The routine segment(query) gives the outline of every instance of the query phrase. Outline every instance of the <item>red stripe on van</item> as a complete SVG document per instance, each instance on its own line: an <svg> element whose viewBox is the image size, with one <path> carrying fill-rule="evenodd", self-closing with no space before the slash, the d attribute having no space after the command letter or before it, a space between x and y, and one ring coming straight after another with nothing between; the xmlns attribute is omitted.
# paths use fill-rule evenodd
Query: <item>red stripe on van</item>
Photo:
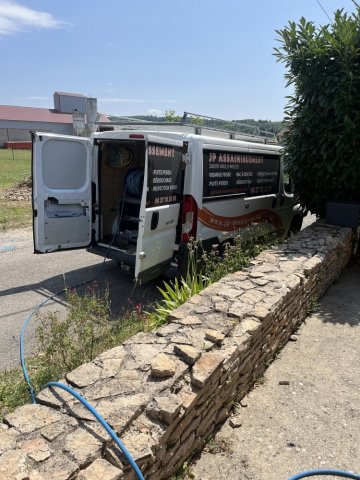
<svg viewBox="0 0 360 480"><path fill-rule="evenodd" d="M267 222L279 229L283 229L283 223L281 217L273 211L265 209L260 209L244 215L232 217L227 217L218 215L205 208L201 208L198 212L198 218L201 223L210 228L215 230L228 232L237 230L248 226L252 224Z"/></svg>

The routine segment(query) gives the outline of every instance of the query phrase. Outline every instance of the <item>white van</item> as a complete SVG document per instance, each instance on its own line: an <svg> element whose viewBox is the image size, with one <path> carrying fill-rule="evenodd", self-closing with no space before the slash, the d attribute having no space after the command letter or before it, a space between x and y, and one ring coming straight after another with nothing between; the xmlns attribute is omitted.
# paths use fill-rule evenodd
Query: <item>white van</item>
<svg viewBox="0 0 360 480"><path fill-rule="evenodd" d="M205 248L232 238L254 225L260 225L284 235L291 229L300 230L302 219L301 211L295 208L294 195L285 191L280 148L256 137L241 141L220 136L189 133L189 129L175 131L145 128L133 128L97 133L88 138L41 133L33 133L33 214L35 253L47 253L67 249L82 248L117 261L139 281L147 281L167 271L175 260L180 268L186 263L187 244L191 239L200 240Z"/></svg>

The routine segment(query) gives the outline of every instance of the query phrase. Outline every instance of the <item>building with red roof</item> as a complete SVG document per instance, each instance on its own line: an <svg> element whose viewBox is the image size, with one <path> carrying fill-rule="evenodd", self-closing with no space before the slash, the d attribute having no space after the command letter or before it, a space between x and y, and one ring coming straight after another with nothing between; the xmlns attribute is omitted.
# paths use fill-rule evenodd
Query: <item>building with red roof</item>
<svg viewBox="0 0 360 480"><path fill-rule="evenodd" d="M4 147L7 142L31 142L31 131L40 131L71 135L80 133L76 126L83 123L85 127L90 117L86 115L90 105L92 113L96 108L96 99L90 99L80 94L61 92L54 92L54 109L4 105L0 105L0 147ZM107 116L102 114L97 114L95 119L91 119L92 122L97 121L105 122L109 121ZM75 130L74 127L74 119L75 120Z"/></svg>

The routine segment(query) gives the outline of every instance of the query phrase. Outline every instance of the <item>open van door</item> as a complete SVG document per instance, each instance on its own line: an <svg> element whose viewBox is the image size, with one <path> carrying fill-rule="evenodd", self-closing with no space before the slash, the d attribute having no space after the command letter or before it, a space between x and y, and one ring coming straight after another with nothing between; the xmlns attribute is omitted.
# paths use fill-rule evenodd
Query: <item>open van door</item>
<svg viewBox="0 0 360 480"><path fill-rule="evenodd" d="M145 157L144 183L140 211L140 217L135 268L135 278L140 281L148 281L169 269L175 249L177 227L179 219L180 204L182 197L183 169L182 156L183 142L149 135L147 141Z"/></svg>
<svg viewBox="0 0 360 480"><path fill-rule="evenodd" d="M34 247L36 253L44 253L89 246L91 240L91 151L92 141L87 138L41 133L34 133L33 137L32 158Z"/></svg>

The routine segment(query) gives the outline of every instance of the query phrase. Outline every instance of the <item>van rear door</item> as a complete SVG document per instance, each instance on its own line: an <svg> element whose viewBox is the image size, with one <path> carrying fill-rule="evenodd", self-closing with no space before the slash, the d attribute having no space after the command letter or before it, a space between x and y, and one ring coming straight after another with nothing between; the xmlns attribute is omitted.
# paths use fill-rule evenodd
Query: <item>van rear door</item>
<svg viewBox="0 0 360 480"><path fill-rule="evenodd" d="M182 153L183 141L167 139L149 135L147 141L143 191L140 210L140 217L135 268L135 278L145 282L165 272L170 266L173 256L175 247L177 226L179 219L180 203L182 196L182 181L183 175Z"/></svg>
<svg viewBox="0 0 360 480"><path fill-rule="evenodd" d="M92 143L90 139L72 136L58 135L43 133L34 133L33 137L32 164L33 188L33 214L34 248L36 253L46 253L60 250L85 247L91 243L91 154Z"/></svg>

